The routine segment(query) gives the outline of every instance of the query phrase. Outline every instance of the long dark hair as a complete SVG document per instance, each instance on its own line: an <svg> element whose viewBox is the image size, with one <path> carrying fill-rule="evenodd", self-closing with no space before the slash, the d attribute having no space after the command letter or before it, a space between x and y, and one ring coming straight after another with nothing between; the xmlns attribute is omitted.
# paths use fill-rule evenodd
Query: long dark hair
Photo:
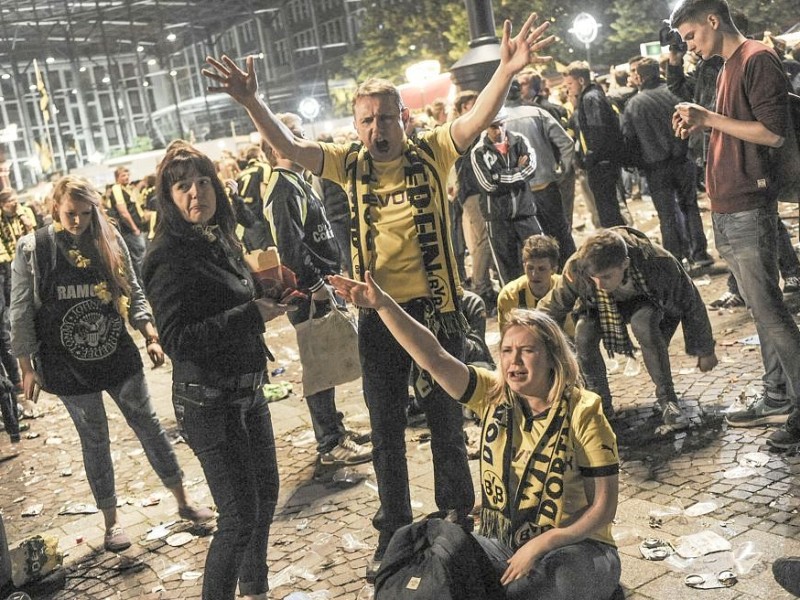
<svg viewBox="0 0 800 600"><path fill-rule="evenodd" d="M208 157L186 141L176 140L169 144L164 157L157 168L156 177L156 185L157 219L155 233L156 240L163 234L186 236L192 229L192 225L186 221L172 199L171 188L176 182L185 178L191 173L209 177L214 188L216 199L216 210L209 223L219 226L219 234L234 250L241 250L241 245L235 235L236 220L233 211L213 163Z"/></svg>

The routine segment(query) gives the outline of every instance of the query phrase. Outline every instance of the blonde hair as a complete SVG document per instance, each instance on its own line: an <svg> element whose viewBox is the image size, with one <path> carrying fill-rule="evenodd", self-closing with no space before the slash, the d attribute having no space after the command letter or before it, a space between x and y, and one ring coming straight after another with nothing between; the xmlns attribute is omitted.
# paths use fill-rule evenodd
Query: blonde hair
<svg viewBox="0 0 800 600"><path fill-rule="evenodd" d="M389 80L374 77L366 80L358 86L353 96L351 105L354 110L357 102L361 97L376 96L387 96L391 98L396 102L398 109L402 111L405 107L397 87Z"/></svg>
<svg viewBox="0 0 800 600"><path fill-rule="evenodd" d="M565 390L575 387L582 388L583 384L577 360L571 343L556 322L544 312L538 310L512 309L501 331L501 345L508 331L513 327L522 327L530 332L538 340L543 344L552 368L551 378L551 385L547 398L548 403L554 403L564 394ZM498 385L489 392L492 405L496 405L504 401L506 382L504 369L499 369Z"/></svg>
<svg viewBox="0 0 800 600"><path fill-rule="evenodd" d="M60 223L59 212L59 207L63 201L69 198L74 202L86 202L92 207L91 222L87 230L98 253L101 263L100 267L108 281L109 289L115 301L122 296L130 296L131 290L129 278L131 274L127 272L115 230L108 220L102 208L102 197L99 191L86 179L72 175L66 175L56 182L51 193L52 202L52 214L55 223Z"/></svg>

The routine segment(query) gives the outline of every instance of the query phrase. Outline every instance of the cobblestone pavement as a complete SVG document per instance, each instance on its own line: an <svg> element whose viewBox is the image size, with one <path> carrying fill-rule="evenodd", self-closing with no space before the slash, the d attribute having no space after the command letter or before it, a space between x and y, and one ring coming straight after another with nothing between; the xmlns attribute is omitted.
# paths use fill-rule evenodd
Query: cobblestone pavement
<svg viewBox="0 0 800 600"><path fill-rule="evenodd" d="M725 426L722 412L749 386L758 387L762 370L757 346L741 342L755 332L745 309L711 311L720 365L708 374L696 372L694 360L684 354L682 334L678 331L671 346L676 389L692 418L691 430L656 438L653 388L642 366L620 364L610 378L618 414L616 424L622 461L621 494L615 529L623 559L622 584L626 597L639 600L684 598L723 599L790 598L772 579L770 565L779 555L800 555L800 500L796 495L800 456L770 453L765 443L769 428L735 429ZM144 537L153 526L178 520L175 503L150 468L137 441L113 403L107 401L122 523L135 542L121 557L102 550L101 515L58 515L69 502L92 502L83 467L77 435L62 404L44 393L38 405L44 417L29 421L30 430L17 447L20 455L0 463L0 505L11 545L31 534L57 534L69 576L64 590L39 596L52 600L199 598L209 536L196 536L183 546L172 546L163 539L148 541ZM373 475L368 464L356 468L344 478L357 481L333 481L330 473L315 479L315 454L308 413L300 397L299 366L294 335L286 319L268 325L268 342L284 372L272 381L291 383L296 394L271 404L282 488L270 540L271 599L283 599L295 591L323 592L311 598L363 599L370 597L362 575L377 538L369 522L378 505ZM643 560L638 543L653 536L675 542L679 536L713 531L729 542L741 568L756 564L730 588L706 591L688 588L683 581L688 573L715 573L735 565L731 553L697 559L688 565ZM168 366L147 373L156 409L175 444L192 498L209 505L210 497L198 463L185 443L178 441L170 398L170 370ZM429 446L424 429L407 429L407 450L415 516L435 511ZM338 389L338 404L349 426L366 428L367 418L359 381ZM725 273L720 264L695 278L707 303L724 290ZM658 237L651 204L639 201L630 206L641 229ZM700 502L710 502L711 512L696 517L684 510ZM496 320L490 321L487 338L495 348L498 338ZM800 313L800 294L786 297L793 314ZM13 451L5 434L1 434L0 452L5 458ZM753 453L767 454L763 467L744 458ZM22 512L38 503L44 506L37 516L23 517ZM171 533L187 529L185 522L171 525ZM474 425L469 431L472 440L477 434ZM797 237L796 220L791 235Z"/></svg>

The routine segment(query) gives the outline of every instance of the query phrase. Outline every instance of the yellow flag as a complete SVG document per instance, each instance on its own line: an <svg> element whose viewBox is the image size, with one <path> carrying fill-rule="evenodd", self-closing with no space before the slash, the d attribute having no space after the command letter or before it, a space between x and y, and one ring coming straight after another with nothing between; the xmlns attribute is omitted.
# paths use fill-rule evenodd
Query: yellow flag
<svg viewBox="0 0 800 600"><path fill-rule="evenodd" d="M38 154L41 168L43 173L49 173L53 167L53 159L50 147L46 140L41 140L41 144L34 141L35 146Z"/></svg>
<svg viewBox="0 0 800 600"><path fill-rule="evenodd" d="M36 59L33 60L35 72L37 89L40 95L39 104L43 119L45 123L49 123L50 119L49 102L49 98L43 78Z"/></svg>

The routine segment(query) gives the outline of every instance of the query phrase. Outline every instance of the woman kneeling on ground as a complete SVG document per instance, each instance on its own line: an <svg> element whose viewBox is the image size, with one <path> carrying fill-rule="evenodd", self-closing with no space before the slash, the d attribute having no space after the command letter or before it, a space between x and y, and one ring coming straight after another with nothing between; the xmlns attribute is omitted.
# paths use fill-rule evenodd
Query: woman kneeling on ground
<svg viewBox="0 0 800 600"><path fill-rule="evenodd" d="M603 413L599 396L581 387L577 362L568 341L556 323L541 311L513 310L501 333L499 372L466 365L448 354L429 331L420 325L377 286L368 272L363 283L335 275L329 280L341 297L361 307L376 310L382 321L419 366L428 371L442 388L483 418L480 471L482 492L481 529L476 537L494 565L510 599L593 600L611 597L619 583L620 560L609 529L617 509L619 464L615 436Z"/></svg>

